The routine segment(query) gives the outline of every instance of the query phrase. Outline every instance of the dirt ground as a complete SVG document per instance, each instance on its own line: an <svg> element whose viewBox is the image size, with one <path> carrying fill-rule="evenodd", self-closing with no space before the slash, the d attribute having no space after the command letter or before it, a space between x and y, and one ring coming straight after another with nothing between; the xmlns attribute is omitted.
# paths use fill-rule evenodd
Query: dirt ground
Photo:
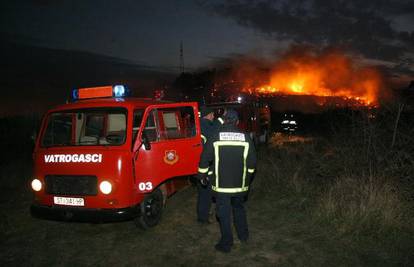
<svg viewBox="0 0 414 267"><path fill-rule="evenodd" d="M1 258L2 266L84 266L88 265L99 266L208 266L216 265L251 266L272 264L277 262L279 257L278 253L271 253L264 251L259 247L267 246L258 241L267 234L260 232L260 228L252 227L252 237L257 236L245 248L236 243L231 254L227 255L215 251L213 247L219 237L219 230L217 222L203 227L195 222L195 208L196 190L193 186L169 198L160 225L148 231L137 228L132 221L119 223L97 224L59 222L35 219L30 216L28 207L31 201L30 192L24 191L16 195L6 203L2 203L2 214L7 212L6 221L2 222ZM252 250L248 248L256 246L257 250Z"/></svg>
<svg viewBox="0 0 414 267"><path fill-rule="evenodd" d="M214 265L243 263L243 259L236 257L228 257L214 251L213 246L219 235L218 225L214 223L207 226L200 226L195 221L195 188L189 188L171 197L165 210L161 224L147 232L137 228L132 221L119 223L97 224L56 222L36 219L31 217L28 209L31 199L28 191L15 195L14 199L2 204L2 213L7 212L6 221L2 222L1 260L3 266L55 266L62 265L125 266L175 266ZM243 248L236 246L233 254L242 255Z"/></svg>

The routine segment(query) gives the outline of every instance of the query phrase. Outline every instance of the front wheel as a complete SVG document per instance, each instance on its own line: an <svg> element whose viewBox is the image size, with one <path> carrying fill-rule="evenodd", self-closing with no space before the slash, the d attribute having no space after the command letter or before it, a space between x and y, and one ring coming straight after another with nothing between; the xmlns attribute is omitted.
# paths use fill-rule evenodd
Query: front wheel
<svg viewBox="0 0 414 267"><path fill-rule="evenodd" d="M163 195L160 189L156 189L144 198L144 199L140 204L140 216L135 219L136 225L141 227L144 229L148 229L157 225L161 218L163 207L164 202L163 201Z"/></svg>

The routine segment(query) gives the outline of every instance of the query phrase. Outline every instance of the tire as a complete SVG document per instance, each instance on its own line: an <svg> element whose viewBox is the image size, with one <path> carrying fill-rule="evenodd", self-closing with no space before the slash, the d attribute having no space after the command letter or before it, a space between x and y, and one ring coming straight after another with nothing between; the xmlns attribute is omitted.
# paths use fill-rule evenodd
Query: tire
<svg viewBox="0 0 414 267"><path fill-rule="evenodd" d="M155 226L160 222L164 204L163 195L160 189L156 189L144 198L144 199L140 204L140 216L135 219L136 225L146 230Z"/></svg>

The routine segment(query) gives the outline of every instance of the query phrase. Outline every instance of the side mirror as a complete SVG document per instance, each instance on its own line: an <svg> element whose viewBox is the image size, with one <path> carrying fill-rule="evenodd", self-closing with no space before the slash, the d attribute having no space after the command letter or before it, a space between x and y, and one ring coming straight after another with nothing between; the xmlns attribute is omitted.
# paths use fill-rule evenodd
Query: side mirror
<svg viewBox="0 0 414 267"><path fill-rule="evenodd" d="M151 150L151 145L148 137L145 131L145 129L142 134L142 142L144 146L145 150Z"/></svg>

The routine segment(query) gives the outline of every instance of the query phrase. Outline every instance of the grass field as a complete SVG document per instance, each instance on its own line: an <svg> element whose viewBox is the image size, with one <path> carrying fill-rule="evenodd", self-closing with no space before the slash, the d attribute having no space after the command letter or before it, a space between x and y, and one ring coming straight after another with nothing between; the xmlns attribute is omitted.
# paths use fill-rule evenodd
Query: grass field
<svg viewBox="0 0 414 267"><path fill-rule="evenodd" d="M7 266L414 266L414 239L411 216L401 217L413 208L396 199L390 189L385 204L392 200L390 210L378 203L372 215L363 193L368 194L367 200L379 201L379 195L389 189L384 183L379 186L363 182L360 193L354 190L354 180L335 178L318 163L327 152L308 140L301 139L291 143L273 142L274 146L260 150L258 172L247 205L251 239L247 246L237 242L229 255L214 251L214 245L219 237L219 228L216 222L206 226L198 225L195 220L196 189L191 187L174 195L167 203L161 224L148 231L140 230L131 222L103 224L71 223L33 219L29 213L31 194L27 184L31 169L30 163L25 158L1 167L1 235L0 266ZM380 212L386 213L395 208L394 218L389 218ZM352 202L344 207L341 198ZM378 199L371 199L370 192L377 194Z"/></svg>

